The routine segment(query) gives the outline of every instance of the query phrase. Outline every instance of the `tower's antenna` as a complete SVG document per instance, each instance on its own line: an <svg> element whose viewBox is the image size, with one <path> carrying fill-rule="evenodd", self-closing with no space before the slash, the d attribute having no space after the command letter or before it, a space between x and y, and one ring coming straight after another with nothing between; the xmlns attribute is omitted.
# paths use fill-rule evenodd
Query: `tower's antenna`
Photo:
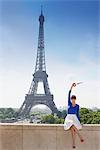
<svg viewBox="0 0 100 150"><path fill-rule="evenodd" d="M41 4L41 16L43 13L43 6Z"/></svg>

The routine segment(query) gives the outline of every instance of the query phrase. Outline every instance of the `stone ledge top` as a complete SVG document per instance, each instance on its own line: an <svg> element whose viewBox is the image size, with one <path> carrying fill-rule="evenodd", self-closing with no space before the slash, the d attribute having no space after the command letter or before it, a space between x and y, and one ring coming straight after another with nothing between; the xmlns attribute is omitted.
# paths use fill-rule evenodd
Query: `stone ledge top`
<svg viewBox="0 0 100 150"><path fill-rule="evenodd" d="M12 126L10 125L17 126L28 126L26 125L31 126L45 126L50 127L48 126L56 127L60 127L58 126L63 127L63 124L40 124L26 123L0 123L0 126L6 126L4 125L8 126ZM100 124L83 124L84 127L100 127Z"/></svg>
<svg viewBox="0 0 100 150"><path fill-rule="evenodd" d="M0 123L0 129L4 130L8 129L12 129L21 130L25 129L28 130L26 129L31 130L31 129L38 130L42 130L40 129L45 130L63 130L61 131L65 130L63 128L63 124L39 124L25 123ZM87 130L91 131L92 129L92 131L99 130L100 132L100 124L84 124L82 130Z"/></svg>

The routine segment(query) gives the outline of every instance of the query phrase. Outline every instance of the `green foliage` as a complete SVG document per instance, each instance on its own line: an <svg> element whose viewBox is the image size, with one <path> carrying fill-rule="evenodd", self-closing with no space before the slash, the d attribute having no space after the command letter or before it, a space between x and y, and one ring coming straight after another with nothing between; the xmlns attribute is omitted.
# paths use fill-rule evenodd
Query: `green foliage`
<svg viewBox="0 0 100 150"><path fill-rule="evenodd" d="M15 110L11 108L0 108L0 119L2 120L3 119L14 118L15 116Z"/></svg>
<svg viewBox="0 0 100 150"><path fill-rule="evenodd" d="M41 122L43 123L56 124L60 124L64 123L64 119L60 118L59 119L56 115L56 117L52 115L45 115L47 116L43 116Z"/></svg>
<svg viewBox="0 0 100 150"><path fill-rule="evenodd" d="M45 115L47 116L43 116L42 119L42 123L47 123L54 124L55 120L54 116L52 115Z"/></svg>
<svg viewBox="0 0 100 150"><path fill-rule="evenodd" d="M90 109L85 108L81 108L80 111L80 120L82 124L100 124L100 109L99 109L96 111L94 111ZM61 112L60 110L58 116L48 115L44 115L40 114L40 115L42 119L41 118L41 123L57 124L63 124L64 122L64 120L67 114L66 115L66 110L62 110ZM0 108L0 120L3 120L12 118L16 118L16 114L17 114L15 110L12 108ZM27 117L30 118L30 116Z"/></svg>
<svg viewBox="0 0 100 150"><path fill-rule="evenodd" d="M86 124L100 124L100 110L98 110L94 112L93 110L85 108L81 108L80 111L80 117L81 123Z"/></svg>
<svg viewBox="0 0 100 150"><path fill-rule="evenodd" d="M63 124L64 123L64 119L62 118L56 118L55 120L55 124Z"/></svg>
<svg viewBox="0 0 100 150"><path fill-rule="evenodd" d="M100 124L100 109L99 109L96 111L94 111L90 109L85 108L81 108L80 111L80 120L82 124ZM60 112L60 116L58 117L56 117L52 115L47 115L42 118L42 123L58 124L60 124L64 123L64 119L67 114L66 115L66 110L62 110L64 111Z"/></svg>

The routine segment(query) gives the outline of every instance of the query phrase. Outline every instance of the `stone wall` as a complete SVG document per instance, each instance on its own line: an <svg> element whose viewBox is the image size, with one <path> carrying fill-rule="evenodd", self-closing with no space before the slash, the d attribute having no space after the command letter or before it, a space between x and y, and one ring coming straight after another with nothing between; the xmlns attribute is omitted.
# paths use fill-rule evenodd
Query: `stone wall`
<svg viewBox="0 0 100 150"><path fill-rule="evenodd" d="M63 126L64 125L52 125L40 124L36 125L32 124L17 124L13 123L15 124L0 124L0 150L72 150L72 144L71 135L70 131L64 131ZM84 125L82 131L80 131L81 133L84 136L85 142L81 144L77 136L76 143L76 150L100 150L100 125Z"/></svg>

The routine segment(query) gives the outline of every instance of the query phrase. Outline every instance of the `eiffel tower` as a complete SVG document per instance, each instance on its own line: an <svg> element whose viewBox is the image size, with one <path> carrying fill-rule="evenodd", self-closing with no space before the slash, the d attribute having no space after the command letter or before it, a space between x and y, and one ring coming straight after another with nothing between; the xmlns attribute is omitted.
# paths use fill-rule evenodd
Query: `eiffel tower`
<svg viewBox="0 0 100 150"><path fill-rule="evenodd" d="M26 94L25 99L23 103L18 112L18 114L17 118L26 118L27 116L30 112L33 106L40 104L43 104L47 106L51 109L53 115L54 113L58 114L58 111L56 106L53 100L53 95L51 94L47 78L48 78L48 76L46 72L45 56L44 43L44 20L45 22L44 18L43 13L41 8L41 15L39 17L39 34L38 39L37 56L36 60L35 73L33 74L33 78L28 94ZM43 82L44 94L38 94L37 91L39 82Z"/></svg>

